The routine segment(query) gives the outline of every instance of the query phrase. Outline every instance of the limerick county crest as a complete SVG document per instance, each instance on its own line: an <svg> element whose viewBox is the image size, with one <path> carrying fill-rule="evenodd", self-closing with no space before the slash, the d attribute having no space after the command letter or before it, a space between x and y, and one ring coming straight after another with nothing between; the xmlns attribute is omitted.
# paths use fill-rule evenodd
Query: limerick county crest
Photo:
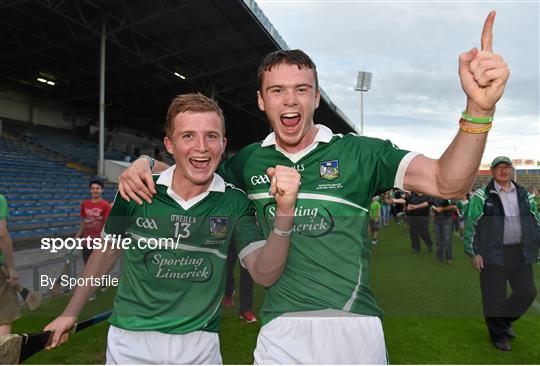
<svg viewBox="0 0 540 366"><path fill-rule="evenodd" d="M227 228L228 218L224 217L210 217L209 235L220 238L225 237L227 234Z"/></svg>
<svg viewBox="0 0 540 366"><path fill-rule="evenodd" d="M339 177L339 161L337 160L333 160L329 161L326 161L320 162L320 175L321 179L332 180L333 180Z"/></svg>

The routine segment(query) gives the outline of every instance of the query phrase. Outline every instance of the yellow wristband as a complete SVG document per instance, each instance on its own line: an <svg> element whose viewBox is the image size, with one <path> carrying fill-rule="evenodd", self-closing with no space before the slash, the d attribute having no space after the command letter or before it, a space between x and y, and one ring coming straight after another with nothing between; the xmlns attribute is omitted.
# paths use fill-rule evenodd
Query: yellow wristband
<svg viewBox="0 0 540 366"><path fill-rule="evenodd" d="M464 127L464 123L466 122L462 117L459 122L460 126L460 130L466 133L473 134L479 134L486 133L491 129L492 125L491 123L487 124L484 125L487 127L473 128Z"/></svg>

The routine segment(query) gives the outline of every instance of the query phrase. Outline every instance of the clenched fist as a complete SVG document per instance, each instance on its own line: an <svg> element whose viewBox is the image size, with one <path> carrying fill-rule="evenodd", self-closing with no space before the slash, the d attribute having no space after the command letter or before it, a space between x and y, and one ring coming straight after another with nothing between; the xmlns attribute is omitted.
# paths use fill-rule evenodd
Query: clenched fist
<svg viewBox="0 0 540 366"><path fill-rule="evenodd" d="M274 196L277 204L276 212L283 216L287 215L294 216L295 205L300 185L300 175L296 169L278 165L276 167L267 169L267 174L270 179L271 184L269 193Z"/></svg>

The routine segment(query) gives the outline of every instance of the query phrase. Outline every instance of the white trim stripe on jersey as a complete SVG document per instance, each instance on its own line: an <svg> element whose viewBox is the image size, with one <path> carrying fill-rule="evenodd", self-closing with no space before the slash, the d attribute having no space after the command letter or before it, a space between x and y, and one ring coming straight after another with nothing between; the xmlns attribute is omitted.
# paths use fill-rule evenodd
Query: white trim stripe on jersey
<svg viewBox="0 0 540 366"><path fill-rule="evenodd" d="M298 198L310 200L319 200L339 203L354 207L369 213L369 210L361 206L347 200L338 197L320 194L308 193L299 193ZM249 194L248 197L251 200L256 200L274 198L268 192L262 192L264 193Z"/></svg>
<svg viewBox="0 0 540 366"><path fill-rule="evenodd" d="M174 242L174 248L177 249L182 249L187 251L198 252L205 252L213 254L223 259L227 259L227 255L223 254L216 249L198 247L186 244L178 243ZM142 240L140 239L146 240L147 243L149 239L156 239L154 238L150 238L146 237L133 233L131 235L133 239L138 240ZM165 247L170 247L170 245L169 245Z"/></svg>
<svg viewBox="0 0 540 366"><path fill-rule="evenodd" d="M362 254L359 258L359 272L356 286L351 296L342 309L343 310L349 312L350 312L353 304L357 297L358 292L361 284L362 282L362 273L363 267L361 262Z"/></svg>
<svg viewBox="0 0 540 366"><path fill-rule="evenodd" d="M262 247L266 244L266 240L260 240L262 241L253 242L249 244L241 250L238 254L239 260L240 258L240 263L242 267L246 268L245 264L243 262L243 258L244 258L251 253L257 249Z"/></svg>
<svg viewBox="0 0 540 366"><path fill-rule="evenodd" d="M409 152L402 158L398 167L395 177L394 183L394 187L404 190L403 183L404 185L404 180L406 171L410 163L416 156L420 155L419 153L413 152Z"/></svg>

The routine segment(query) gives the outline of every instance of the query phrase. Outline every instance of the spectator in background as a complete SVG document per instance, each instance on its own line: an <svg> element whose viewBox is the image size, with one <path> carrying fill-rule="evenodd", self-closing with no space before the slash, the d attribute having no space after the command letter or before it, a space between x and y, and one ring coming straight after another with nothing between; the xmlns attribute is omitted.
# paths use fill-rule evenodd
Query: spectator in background
<svg viewBox="0 0 540 366"><path fill-rule="evenodd" d="M411 245L414 252L420 252L421 250L420 238L422 238L430 253L432 250L433 244L429 232L430 197L419 193L413 192L405 199L401 198L392 200L396 203L406 204L406 209L407 219L411 241Z"/></svg>
<svg viewBox="0 0 540 366"><path fill-rule="evenodd" d="M533 196L533 200L535 201L537 207L539 207L540 205L540 196L536 187L534 186L530 186L528 190L529 193Z"/></svg>
<svg viewBox="0 0 540 366"><path fill-rule="evenodd" d="M470 194L465 195L462 200L458 200L456 204L458 209L457 211L459 219L459 232L460 238L463 238L465 219L467 212L468 205L469 199Z"/></svg>
<svg viewBox="0 0 540 366"><path fill-rule="evenodd" d="M392 200L391 191L390 189L389 191L388 191L381 195L381 224L384 226L388 226L391 213L392 203L391 198Z"/></svg>
<svg viewBox="0 0 540 366"><path fill-rule="evenodd" d="M391 210L391 214L394 218L396 224L401 224L402 221L404 217L404 207L405 199L404 201L405 195L398 189L392 189L391 191L392 205ZM402 203L397 203L399 202L404 202Z"/></svg>
<svg viewBox="0 0 540 366"><path fill-rule="evenodd" d="M453 263L452 241L453 225L453 213L456 212L457 208L453 201L437 198L433 198L431 202L434 213L434 224L437 247L436 256L439 262L446 262L448 265Z"/></svg>
<svg viewBox="0 0 540 366"><path fill-rule="evenodd" d="M456 208L452 213L451 217L452 219L452 232L459 232L459 218L457 205L457 201L454 200L454 205L455 203Z"/></svg>
<svg viewBox="0 0 540 366"><path fill-rule="evenodd" d="M378 241L377 240L378 233L380 220L381 216L381 205L379 201L379 197L375 195L372 199L370 206L370 219L369 226L371 234L371 244L376 245Z"/></svg>
<svg viewBox="0 0 540 366"><path fill-rule="evenodd" d="M258 321L252 310L253 294L253 280L247 269L240 265L240 283L239 296L240 300L239 309L239 315L240 319L244 320L248 323L253 323ZM233 307L234 305L235 282L234 275L234 270L236 259L238 254L234 245L234 244L229 247L229 251L227 259L227 275L225 291L225 295L221 304L225 307Z"/></svg>
<svg viewBox="0 0 540 366"><path fill-rule="evenodd" d="M17 283L18 277L15 267L12 242L7 228L8 210L8 205L4 196L0 194L0 335L6 335L11 333L11 323L20 317L20 311L17 299L17 294L13 286Z"/></svg>
<svg viewBox="0 0 540 366"><path fill-rule="evenodd" d="M473 266L480 274L480 282L485 320L493 343L496 348L503 351L510 351L511 347L507 340L516 336L511 324L525 313L536 297L536 291L532 264L538 262L540 238L540 218L536 204L531 194L518 184L512 181L512 161L507 157L501 156L494 159L491 165L492 180L484 187L478 190L470 200L465 228L464 242L465 252L471 257ZM512 292L507 298L507 289L509 283Z"/></svg>
<svg viewBox="0 0 540 366"><path fill-rule="evenodd" d="M89 184L91 198L82 202L80 208L80 215L82 219L79 229L75 236L77 238L97 238L101 237L101 232L111 210L111 204L102 198L103 190L104 186L102 182L98 180L92 180ZM92 248L88 246L82 249L82 255L84 263L86 264L92 252Z"/></svg>

